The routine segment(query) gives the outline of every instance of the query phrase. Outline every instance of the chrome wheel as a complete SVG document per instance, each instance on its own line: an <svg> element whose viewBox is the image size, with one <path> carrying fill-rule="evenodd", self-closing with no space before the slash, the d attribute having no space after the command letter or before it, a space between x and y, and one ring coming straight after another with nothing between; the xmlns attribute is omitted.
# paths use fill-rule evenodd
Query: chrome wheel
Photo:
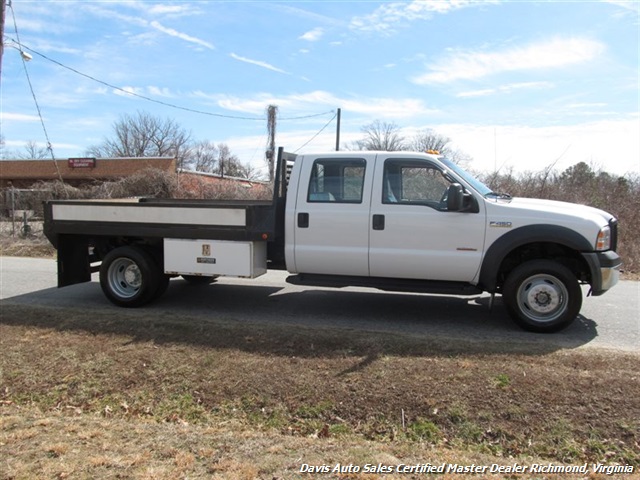
<svg viewBox="0 0 640 480"><path fill-rule="evenodd" d="M511 316L519 325L528 330L536 332L553 332L563 329L573 322L578 315L582 302L582 293L576 275L564 265L550 260L541 259L526 262L515 268L509 275L504 285L503 294L505 305Z"/></svg>
<svg viewBox="0 0 640 480"><path fill-rule="evenodd" d="M131 298L137 294L142 284L142 274L140 268L135 262L128 258L120 258L111 263L108 272L108 280L110 288L119 296L123 298Z"/></svg>
<svg viewBox="0 0 640 480"><path fill-rule="evenodd" d="M523 312L532 319L537 321L548 322L555 320L563 314L567 307L567 303L568 293L566 287L556 278L550 275L542 274L538 274L526 279L521 285L518 291L518 298Z"/></svg>
<svg viewBox="0 0 640 480"><path fill-rule="evenodd" d="M100 283L105 296L114 304L124 307L138 307L147 303L163 293L168 284L167 279L155 258L150 252L141 247L133 246L123 246L110 251L103 259L100 269Z"/></svg>

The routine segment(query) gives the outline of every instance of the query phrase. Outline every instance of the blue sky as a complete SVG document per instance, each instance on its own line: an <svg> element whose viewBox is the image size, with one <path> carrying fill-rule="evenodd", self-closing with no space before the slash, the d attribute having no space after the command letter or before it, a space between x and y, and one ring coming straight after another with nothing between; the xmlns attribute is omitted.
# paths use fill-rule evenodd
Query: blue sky
<svg viewBox="0 0 640 480"><path fill-rule="evenodd" d="M0 114L5 150L21 150L27 141L46 142L16 42L13 13L21 44L34 58L26 66L56 158L82 155L87 147L101 142L121 115L143 111L179 122L195 139L226 143L241 160L262 168L267 136L265 109L270 103L280 107L276 143L291 151L305 152L334 150L336 130L335 110L342 109L341 146L362 137L361 127L376 120L396 123L408 138L427 127L452 139L454 147L473 157L470 168L481 171L512 168L518 171L539 170L555 162L560 170L583 160L617 174L640 172L640 83L639 79L640 1L547 2L438 0L394 2L302 1L281 2L259 1L81 1L14 0L6 18L5 39L10 44L3 57ZM131 92L181 109L148 101L124 92Z"/></svg>

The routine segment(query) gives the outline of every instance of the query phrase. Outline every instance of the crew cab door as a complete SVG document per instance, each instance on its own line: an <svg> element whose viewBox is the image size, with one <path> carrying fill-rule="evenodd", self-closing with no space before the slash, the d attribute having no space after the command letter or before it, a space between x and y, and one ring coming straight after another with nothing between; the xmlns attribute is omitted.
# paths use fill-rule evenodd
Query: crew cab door
<svg viewBox="0 0 640 480"><path fill-rule="evenodd" d="M331 154L321 158L305 158L300 172L296 202L295 214L293 219L295 269L299 273L307 273L367 276L369 272L368 267L369 240L369 214L373 169L368 166L373 163L365 154L362 158L342 157L337 154Z"/></svg>
<svg viewBox="0 0 640 480"><path fill-rule="evenodd" d="M379 155L377 160L371 207L370 264L370 275L380 277L473 282L479 270L484 245L485 217L482 202L475 202L476 213L452 211L447 210L447 192L454 179L438 165L424 158L416 158Z"/></svg>

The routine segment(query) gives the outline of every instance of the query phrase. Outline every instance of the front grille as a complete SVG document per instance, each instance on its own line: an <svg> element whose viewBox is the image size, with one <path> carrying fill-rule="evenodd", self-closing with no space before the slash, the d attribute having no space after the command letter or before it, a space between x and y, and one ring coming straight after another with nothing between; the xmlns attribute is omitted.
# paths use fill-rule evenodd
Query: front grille
<svg viewBox="0 0 640 480"><path fill-rule="evenodd" d="M609 224L611 235L610 249L614 251L617 251L618 236L618 223L617 219L614 218L609 221Z"/></svg>

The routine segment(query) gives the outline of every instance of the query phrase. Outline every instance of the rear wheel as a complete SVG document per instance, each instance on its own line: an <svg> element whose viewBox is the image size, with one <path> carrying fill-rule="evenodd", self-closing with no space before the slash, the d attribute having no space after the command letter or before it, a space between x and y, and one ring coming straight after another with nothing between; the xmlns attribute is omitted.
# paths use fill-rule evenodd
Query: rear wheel
<svg viewBox="0 0 640 480"><path fill-rule="evenodd" d="M100 283L105 296L113 303L122 307L139 307L151 301L155 296L160 286L162 273L160 268L152 256L142 248L126 246L117 248L109 252L103 260L100 269Z"/></svg>
<svg viewBox="0 0 640 480"><path fill-rule="evenodd" d="M565 328L571 324L578 315L582 304L582 292L574 274L565 266L549 260L533 260L520 265L510 273L504 285L503 296L507 308L513 320L526 330L537 332L554 332Z"/></svg>

